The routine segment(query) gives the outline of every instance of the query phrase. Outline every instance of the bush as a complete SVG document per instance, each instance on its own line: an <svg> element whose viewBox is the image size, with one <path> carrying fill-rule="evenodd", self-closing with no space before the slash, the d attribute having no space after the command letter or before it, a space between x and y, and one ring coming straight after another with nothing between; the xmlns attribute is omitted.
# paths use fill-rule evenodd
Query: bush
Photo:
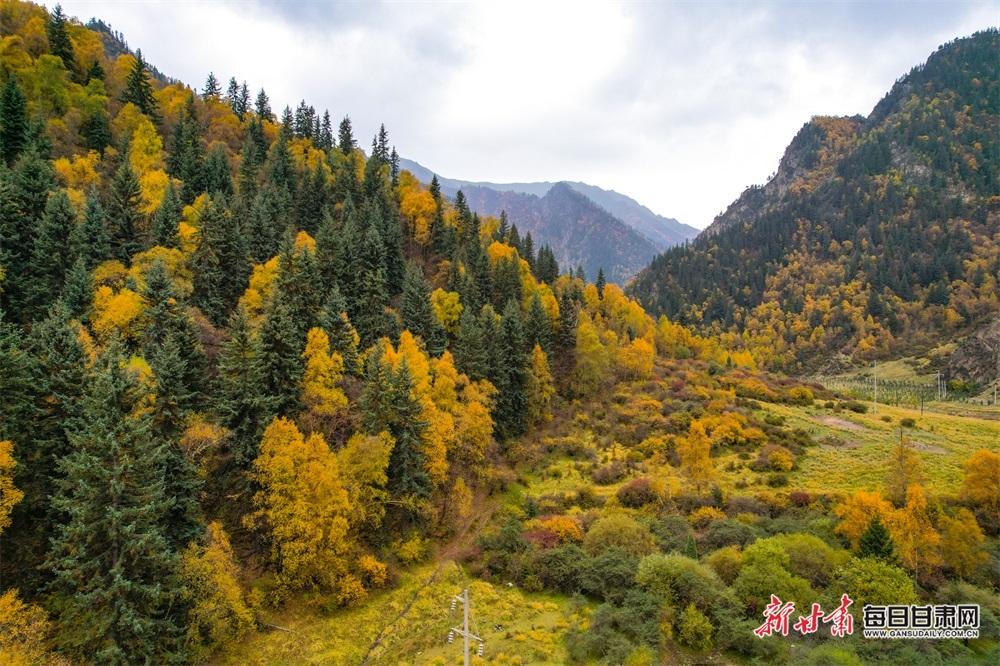
<svg viewBox="0 0 1000 666"><path fill-rule="evenodd" d="M867 413L870 405L855 400L851 400L842 403L843 408L856 413L863 414Z"/></svg>
<svg viewBox="0 0 1000 666"><path fill-rule="evenodd" d="M881 421L888 423L892 421L892 417L888 415L884 415L880 417Z"/></svg>
<svg viewBox="0 0 1000 666"><path fill-rule="evenodd" d="M710 525L702 541L705 552L710 552L728 546L737 546L744 547L756 541L759 537L758 531L747 525L731 520L717 520Z"/></svg>
<svg viewBox="0 0 1000 666"><path fill-rule="evenodd" d="M623 506L630 508L639 508L648 504L653 503L659 500L659 496L654 489L649 478L645 477L641 477L633 480L622 486L616 493L619 503Z"/></svg>
<svg viewBox="0 0 1000 666"><path fill-rule="evenodd" d="M812 405L814 401L814 397L812 391L808 388L800 386L792 388L789 392L789 402L796 405L807 406Z"/></svg>
<svg viewBox="0 0 1000 666"><path fill-rule="evenodd" d="M648 529L626 515L619 513L614 513L603 517L594 522L584 539L583 547L586 552L592 556L598 555L605 550L615 546L620 547L634 557L640 558L656 550L654 541Z"/></svg>
<svg viewBox="0 0 1000 666"><path fill-rule="evenodd" d="M770 413L766 413L764 417L764 422L768 424L773 426L780 427L785 424L785 417L778 415Z"/></svg>
<svg viewBox="0 0 1000 666"><path fill-rule="evenodd" d="M787 486L789 484L789 480L786 474L782 473L773 473L768 475L767 480L767 485L774 488Z"/></svg>
<svg viewBox="0 0 1000 666"><path fill-rule="evenodd" d="M674 554L654 554L644 558L640 563L635 579L636 583L644 589L662 596L674 607L679 608L693 604L704 612L711 613L714 606L719 605L726 592L725 586L722 581L710 567L682 555Z"/></svg>
<svg viewBox="0 0 1000 666"><path fill-rule="evenodd" d="M916 596L912 581L903 570L879 560L868 558L852 558L845 564L836 582L828 592L833 591L837 597L845 592L849 594L856 608L863 608L865 604L879 605L916 603Z"/></svg>
<svg viewBox="0 0 1000 666"><path fill-rule="evenodd" d="M696 529L701 529L707 526L712 522L726 518L726 514L716 508L706 506L693 511L688 518L690 525Z"/></svg>
<svg viewBox="0 0 1000 666"><path fill-rule="evenodd" d="M714 628L706 616L697 609L694 604L690 604L681 614L678 625L680 642L697 651L702 652L710 650L712 646L712 636Z"/></svg>
<svg viewBox="0 0 1000 666"><path fill-rule="evenodd" d="M741 566L741 551L734 546L730 546L717 550L706 558L706 562L725 584L731 586L738 576Z"/></svg>
<svg viewBox="0 0 1000 666"><path fill-rule="evenodd" d="M609 485L615 483L625 476L627 472L626 466L620 461L615 461L610 464L598 467L593 470L591 474L593 481L600 485Z"/></svg>
<svg viewBox="0 0 1000 666"><path fill-rule="evenodd" d="M900 425L905 428L916 429L916 421L912 418L907 417L900 420Z"/></svg>
<svg viewBox="0 0 1000 666"><path fill-rule="evenodd" d="M639 565L638 559L632 556L622 548L616 546L609 548L588 562L582 578L583 590L587 593L609 602L620 603L627 591L636 586L635 580Z"/></svg>
<svg viewBox="0 0 1000 666"><path fill-rule="evenodd" d="M795 505L799 507L803 507L808 506L811 502L811 498L808 492L802 491L792 491L789 496L790 501Z"/></svg>
<svg viewBox="0 0 1000 666"><path fill-rule="evenodd" d="M578 593L584 589L584 579L588 572L590 559L581 547L575 544L568 544L547 551L535 560L535 573L543 584L547 587L566 594Z"/></svg>
<svg viewBox="0 0 1000 666"><path fill-rule="evenodd" d="M684 549L688 536L691 532L691 528L688 522L682 517L678 515L669 515L650 525L650 530L660 550L664 552L676 551L680 552Z"/></svg>

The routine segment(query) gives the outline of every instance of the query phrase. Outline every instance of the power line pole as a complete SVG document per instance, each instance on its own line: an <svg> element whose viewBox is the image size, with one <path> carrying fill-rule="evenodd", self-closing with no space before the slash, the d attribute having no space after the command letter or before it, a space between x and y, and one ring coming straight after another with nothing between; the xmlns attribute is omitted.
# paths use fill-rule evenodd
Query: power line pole
<svg viewBox="0 0 1000 666"><path fill-rule="evenodd" d="M470 611L469 602L469 593L466 588L462 594L455 597L452 603L453 611L457 601L462 601L464 614L464 623L463 628L453 628L449 633L449 638L448 642L451 643L455 632L463 637L463 644L464 662L465 666L469 666L470 662L469 643L470 638L479 642L479 654L482 655L482 645L483 639L469 631L469 615Z"/></svg>
<svg viewBox="0 0 1000 666"><path fill-rule="evenodd" d="M877 413L877 360L875 360L874 363L873 378L874 382L873 399L873 414Z"/></svg>

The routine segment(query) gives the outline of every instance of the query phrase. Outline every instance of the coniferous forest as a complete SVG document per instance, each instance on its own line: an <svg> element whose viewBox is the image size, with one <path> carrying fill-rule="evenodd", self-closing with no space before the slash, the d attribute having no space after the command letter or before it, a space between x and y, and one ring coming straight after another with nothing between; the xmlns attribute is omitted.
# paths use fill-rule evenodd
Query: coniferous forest
<svg viewBox="0 0 1000 666"><path fill-rule="evenodd" d="M87 23L23 0L1 0L0 19L0 664L453 663L451 598L469 588L485 649L474 663L913 663L995 663L1000 651L1000 425L995 408L959 413L950 405L873 404L790 376L835 351L887 359L944 332L957 335L997 311L997 31L950 43L904 78L868 118L815 119L788 149L808 156L778 196L767 186L744 195L755 215L661 256L627 290L558 265L552 249L519 234L516 219L474 215L460 191L452 200L406 171L384 125L371 140L356 136L349 116L272 98L250 83L210 73L199 88L168 78L101 20ZM860 636L864 604L979 604L979 639L877 640ZM844 614L844 594L853 599L854 634L802 630L811 608ZM793 604L798 633L760 632L772 595Z"/></svg>

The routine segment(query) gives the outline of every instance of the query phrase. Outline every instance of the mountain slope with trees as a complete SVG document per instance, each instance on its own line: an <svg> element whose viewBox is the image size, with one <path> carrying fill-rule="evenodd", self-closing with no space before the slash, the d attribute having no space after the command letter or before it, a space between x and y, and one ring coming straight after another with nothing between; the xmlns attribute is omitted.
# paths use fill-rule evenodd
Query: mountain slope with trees
<svg viewBox="0 0 1000 666"><path fill-rule="evenodd" d="M805 125L789 146L775 176L764 186L748 188L691 246L667 250L636 278L629 291L647 307L702 329L740 339L770 367L794 373L817 368L828 356L843 353L864 361L918 352L974 330L1000 309L998 301L1000 202L1000 142L1000 81L996 56L1000 39L993 29L947 44L898 82L867 118L815 118Z"/></svg>

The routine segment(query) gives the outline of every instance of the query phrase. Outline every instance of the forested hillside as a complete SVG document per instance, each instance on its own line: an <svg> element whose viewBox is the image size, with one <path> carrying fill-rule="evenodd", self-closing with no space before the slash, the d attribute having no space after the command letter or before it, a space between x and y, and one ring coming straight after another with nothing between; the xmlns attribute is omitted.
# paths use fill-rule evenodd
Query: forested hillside
<svg viewBox="0 0 1000 666"><path fill-rule="evenodd" d="M1000 634L996 538L1000 529L1000 424L986 407L970 418L879 405L877 415L849 396L766 373L732 337L702 336L664 316L654 319L616 285L561 272L551 247L531 243L508 219L476 216L461 195L451 202L401 168L384 126L363 152L346 115L338 122L302 101L277 113L266 91L210 74L198 90L162 75L99 21L88 25L21 0L0 0L0 613L0 664L335 663L452 663L448 603L464 588L472 590L490 664L759 660L776 663L997 661ZM859 634L863 604L979 603L980 639L867 642ZM771 594L795 603L799 627L817 603L843 621L849 593L858 630L755 637Z"/></svg>
<svg viewBox="0 0 1000 666"><path fill-rule="evenodd" d="M742 341L769 367L795 373L819 367L829 356L843 352L863 362L921 351L976 329L1000 309L998 298L1000 210L1000 86L997 57L1000 35L993 29L947 44L898 82L867 118L815 118L805 125L789 146L775 176L764 186L750 188L689 247L670 249L636 279L630 290L645 306L696 327Z"/></svg>

